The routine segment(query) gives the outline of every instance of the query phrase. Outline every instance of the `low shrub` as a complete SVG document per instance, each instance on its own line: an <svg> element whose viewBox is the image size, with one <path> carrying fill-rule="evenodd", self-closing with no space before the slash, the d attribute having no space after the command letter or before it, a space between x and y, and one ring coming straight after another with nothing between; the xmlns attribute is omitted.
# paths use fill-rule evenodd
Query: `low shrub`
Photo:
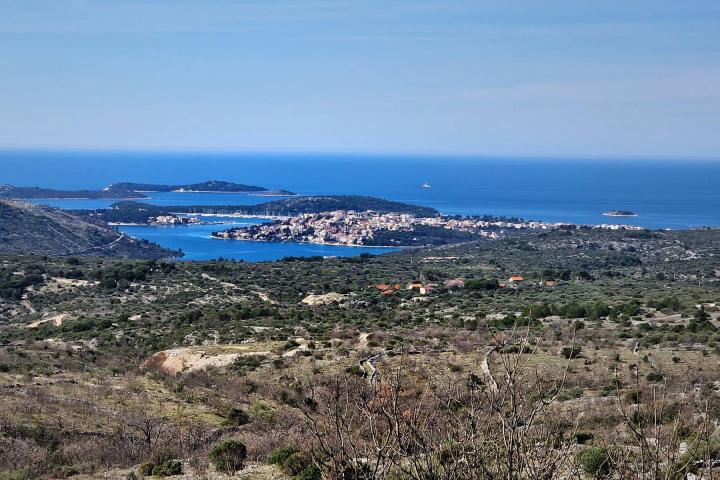
<svg viewBox="0 0 720 480"><path fill-rule="evenodd" d="M215 444L209 454L209 458L217 470L221 472L228 473L232 475L237 471L243 468L247 453L246 446L238 440L232 439L228 439L219 442Z"/></svg>
<svg viewBox="0 0 720 480"><path fill-rule="evenodd" d="M608 474L610 470L610 457L607 449L600 447L586 447L583 451L579 453L577 459L580 466L586 474L597 477Z"/></svg>
<svg viewBox="0 0 720 480"><path fill-rule="evenodd" d="M267 460L268 464L278 465L282 465L288 457L289 457L293 454L299 452L296 448L291 446L287 446L278 448L271 452Z"/></svg>

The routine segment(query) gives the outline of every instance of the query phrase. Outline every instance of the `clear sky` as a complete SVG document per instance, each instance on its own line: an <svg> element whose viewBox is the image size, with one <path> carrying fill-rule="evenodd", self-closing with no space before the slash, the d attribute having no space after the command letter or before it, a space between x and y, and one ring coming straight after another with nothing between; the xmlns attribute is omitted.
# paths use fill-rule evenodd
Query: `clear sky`
<svg viewBox="0 0 720 480"><path fill-rule="evenodd" d="M406 152L505 155L720 157L720 0L439 0L435 1L373 0L0 0L0 148L162 149L181 150Z"/></svg>

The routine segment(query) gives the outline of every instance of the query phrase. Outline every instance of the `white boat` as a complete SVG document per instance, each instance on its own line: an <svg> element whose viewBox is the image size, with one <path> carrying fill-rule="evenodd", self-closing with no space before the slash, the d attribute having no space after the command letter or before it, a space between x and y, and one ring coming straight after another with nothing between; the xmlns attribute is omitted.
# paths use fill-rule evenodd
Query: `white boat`
<svg viewBox="0 0 720 480"><path fill-rule="evenodd" d="M426 180L425 183L421 186L424 188L431 188L431 186Z"/></svg>

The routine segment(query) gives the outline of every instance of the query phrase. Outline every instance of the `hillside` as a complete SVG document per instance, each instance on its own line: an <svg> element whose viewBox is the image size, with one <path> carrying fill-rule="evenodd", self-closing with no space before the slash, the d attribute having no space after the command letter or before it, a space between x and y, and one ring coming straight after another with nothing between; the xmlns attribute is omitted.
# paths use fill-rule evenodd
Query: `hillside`
<svg viewBox="0 0 720 480"><path fill-rule="evenodd" d="M163 478L147 474L170 464L187 479L343 479L335 467L359 444L372 462L385 461L372 449L390 429L400 425L400 436L385 436L393 453L387 470L431 458L441 475L346 477L379 480L508 478L502 459L511 453L530 466L535 459L550 459L563 466L559 474L530 474L523 478L566 479L719 478L704 472L691 447L673 464L677 476L648 476L631 457L645 437L653 439L652 447L674 454L698 438L718 455L716 426L720 420L720 265L720 230L638 232L583 229L534 232L455 245L347 258L289 258L276 262L172 262L0 255L0 437L0 478ZM211 462L212 450L226 440L240 441L247 447L245 467L235 476L219 474ZM468 437L497 450L466 448L447 448ZM503 443L507 423L515 426L517 447ZM599 475L582 473L606 461L615 462ZM480 477L469 469L483 461L489 474ZM689 467L699 475L684 475Z"/></svg>
<svg viewBox="0 0 720 480"><path fill-rule="evenodd" d="M433 208L420 206L378 198L356 195L324 195L320 196L304 196L273 201L260 204L251 207L258 215L267 212L277 215L295 215L307 213L315 213L338 210L353 210L360 211L371 210L381 213L404 213L423 217L436 216L439 212Z"/></svg>
<svg viewBox="0 0 720 480"><path fill-rule="evenodd" d="M177 256L179 252L172 251L151 243L127 237L101 224L90 223L64 211L58 209L9 200L0 200L0 253L31 253L51 255L103 255L120 258L142 258L147 259Z"/></svg>

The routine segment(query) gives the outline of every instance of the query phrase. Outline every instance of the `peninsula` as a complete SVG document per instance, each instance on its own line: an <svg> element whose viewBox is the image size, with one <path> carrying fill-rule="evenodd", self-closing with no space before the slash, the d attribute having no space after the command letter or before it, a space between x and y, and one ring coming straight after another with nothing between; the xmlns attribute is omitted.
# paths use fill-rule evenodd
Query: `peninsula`
<svg viewBox="0 0 720 480"><path fill-rule="evenodd" d="M287 217L305 214L342 210L365 211L370 210L380 213L392 213L411 214L418 217L432 217L440 214L436 209L371 197L352 195L328 195L326 196L300 196L276 200L253 205L219 205L163 206L131 201L123 201L115 203L108 209L82 210L75 212L80 216L93 221L101 220L109 223L122 224L153 224L157 217L181 214L271 217Z"/></svg>
<svg viewBox="0 0 720 480"><path fill-rule="evenodd" d="M499 238L502 233L532 230L550 230L584 228L583 226L491 217L464 217L437 215L430 217L417 216L410 213L344 210L306 213L279 219L268 223L246 227L238 227L212 233L213 238L226 239L277 242L302 242L320 244L355 246L422 246L452 244L485 238ZM639 227L612 225L604 225L593 228L614 229L639 229Z"/></svg>
<svg viewBox="0 0 720 480"><path fill-rule="evenodd" d="M105 198L116 199L142 199L147 198L146 193L155 192L201 192L224 193L241 193L271 196L292 196L296 193L286 190L271 190L265 187L241 184L223 181L210 180L201 183L174 185L150 184L124 182L112 184L101 190L66 190L37 187L22 187L10 185L0 185L0 198L15 199L97 199Z"/></svg>

